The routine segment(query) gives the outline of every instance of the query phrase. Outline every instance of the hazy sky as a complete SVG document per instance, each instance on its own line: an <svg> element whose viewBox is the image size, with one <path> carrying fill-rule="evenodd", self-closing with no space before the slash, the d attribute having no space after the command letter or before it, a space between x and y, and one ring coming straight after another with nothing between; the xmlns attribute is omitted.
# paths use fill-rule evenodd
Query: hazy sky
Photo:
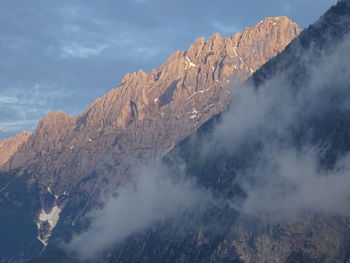
<svg viewBox="0 0 350 263"><path fill-rule="evenodd" d="M185 49L197 38L203 36L207 38L217 31L226 36L240 31L246 26L251 26L268 16L286 15L304 28L320 17L337 0L214 0L103 0L99 1L85 0L68 1L38 0L1 0L0 17L0 139L11 135L23 129L33 129L40 118L49 111L58 110L67 112L71 115L76 115L97 97L102 95L112 88L116 87L125 73L135 71L142 68L147 71L159 65L176 49Z"/></svg>

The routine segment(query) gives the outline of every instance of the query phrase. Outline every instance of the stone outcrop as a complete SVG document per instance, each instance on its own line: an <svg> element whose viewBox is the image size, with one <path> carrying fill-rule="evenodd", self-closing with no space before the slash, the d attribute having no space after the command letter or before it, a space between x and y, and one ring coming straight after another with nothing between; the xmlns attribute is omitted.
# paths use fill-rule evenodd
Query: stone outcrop
<svg viewBox="0 0 350 263"><path fill-rule="evenodd" d="M79 116L70 118L64 113L51 113L40 122L34 134L4 166L8 170L34 164L36 173L48 175L62 173L65 177L70 173L77 180L91 172L113 152L117 156L124 155L123 160L144 157L149 158L164 153L190 134L211 117L223 111L230 101L229 85L233 82L241 82L245 80L262 65L285 48L301 31L297 25L286 17L265 18L255 26L233 36L224 39L217 32L207 41L203 38L196 40L187 51L175 51L164 64L148 73L141 71L125 75L119 87L112 90L102 97L97 99ZM61 182L66 180L64 178L54 177ZM116 163L126 162L119 159ZM67 171L63 171L62 167L67 167Z"/></svg>
<svg viewBox="0 0 350 263"><path fill-rule="evenodd" d="M6 163L17 151L20 146L25 143L32 134L32 132L28 131L24 131L12 137L4 140L0 140L0 166Z"/></svg>
<svg viewBox="0 0 350 263"><path fill-rule="evenodd" d="M344 195L344 203L339 204L340 210L333 210L333 206L320 211L316 205L303 210L293 210L294 205L309 201L308 198L315 198L316 185L312 185L305 196L298 202L283 203L278 205L296 185L292 183L290 189L262 184L265 191L280 193L265 201L270 205L276 205L276 210L268 211L260 210L258 199L264 199L264 195L258 190L254 193L258 204L253 212L246 214L240 210L241 201L252 193L246 185L248 179L252 185L258 185L266 179L274 184L286 183L278 177L268 178L273 169L264 172L264 165L269 167L269 158L265 159L266 149L271 150L270 145L278 145L285 151L303 151L316 148L321 149L317 156L317 172L322 179L322 168L327 169L327 176L333 177L334 162L347 157L350 152L349 107L342 107L349 96L350 75L345 69L349 62L350 0L342 0L335 5L317 22L304 31L286 49L263 66L249 79L248 84L253 89L268 89L281 79L276 88L283 93L291 92L290 100L296 97L307 100L304 106L296 103L298 114L293 116L293 120L281 128L283 136L279 135L278 124L283 123L278 112L286 110L285 105L271 103L278 113L272 113L264 125L258 125L256 130L247 128L248 136L237 137L243 140L231 148L229 134L221 140L212 135L222 118L213 118L199 128L195 134L179 143L165 158L168 165L180 159L180 164L187 168L187 174L194 177L203 186L210 189L218 199L237 202L232 207L224 205L210 212L194 223L194 218L189 227L177 222L169 222L156 230L145 231L116 246L109 262L137 262L141 259L146 258L153 262L235 262L239 263L268 262L304 263L305 262L350 262L350 222L348 200L350 195ZM318 82L316 88L314 81L324 72L324 68L331 60L335 62L326 74L331 81L325 78ZM212 140L219 146L208 153L204 152ZM326 191L323 204L332 199L332 194ZM301 180L300 184L307 183L308 171L301 171L305 177L305 181ZM292 181L296 178L281 173L284 179ZM250 178L250 171L258 170L256 177ZM287 170L299 169L290 164ZM287 213L279 213L282 206ZM319 93L308 92L317 88ZM263 165L257 165L262 159Z"/></svg>
<svg viewBox="0 0 350 263"><path fill-rule="evenodd" d="M309 263L350 262L350 223L348 206L344 206L340 214L325 210L322 212L312 207L297 215L291 206L286 205L282 208L290 212L288 218L275 218L274 214L255 211L255 217L241 213L239 204L247 195L238 174L246 169L248 177L257 159L269 162L264 158L260 158L262 142L274 144L279 142L284 150L286 139L275 129L279 123L279 110L285 110L285 105L277 104L276 111L270 115L272 121L243 139L237 148L224 147L229 142L222 140L218 151L212 151L199 157L198 153L201 153L221 119L220 115L212 118L198 129L196 133L177 144L173 150L162 158L170 167L179 167L175 162L181 158L181 165L185 163L188 175L195 177L198 183L209 189L218 200L225 200L220 206L209 207L203 214L197 211L189 211L187 216L172 219L154 226L153 228L131 236L123 242L114 245L114 249L103 255L106 262L232 262L240 263L263 262ZM293 91L294 96L303 95L300 91L314 88L310 75L322 64L333 60L319 60L322 55L331 57L335 47L350 34L350 0L341 0L333 7L316 23L306 30L281 53L258 70L249 81L253 89L266 88L270 80L282 76L281 92ZM306 100L307 107L299 109L298 118L291 118L295 121L281 129L287 129L287 136L292 135L294 147L327 145L321 149L320 155L328 155L326 160L321 158L319 163L331 170L334 161L348 155L350 151L349 108L340 103L348 93L349 74L345 74L346 67L330 75L332 82L325 81L316 83L328 91L311 97L298 96ZM60 262L79 262L79 260L57 253L51 253L38 262L51 262L55 259L65 259ZM348 66L349 46L343 49L342 56L337 56L336 64ZM176 91L172 85L167 91L162 104L171 105L168 94ZM125 121L116 125L127 125L125 129L138 127ZM136 137L129 137L131 142L137 144L143 140ZM290 191L294 191L292 186L288 191L276 196L277 201ZM253 182L258 184L264 173L259 173ZM124 142L122 136L117 139L117 145L122 147ZM136 110L132 110L123 115L137 116ZM141 123L145 123L147 117L141 117ZM230 200L237 201L237 205L232 206ZM308 113L310 105L316 107ZM339 75L340 79L332 79ZM310 195L315 190L311 188ZM264 197L258 194L259 199Z"/></svg>
<svg viewBox="0 0 350 263"><path fill-rule="evenodd" d="M246 29L241 33L224 38L217 33L207 40L201 38L195 41L187 51L177 51L170 56L167 61L158 68L146 73L142 70L125 75L120 85L95 101L79 116L71 117L64 113L58 112L49 113L40 123L35 131L2 166L2 170L14 171L19 179L23 174L24 188L37 189L40 200L26 200L31 203L41 203L32 221L37 222L41 233L42 223L39 216L44 210L48 214L55 206L60 208L60 218L55 228L43 234L39 233L39 237L61 235L71 233L77 220L95 205L101 191L114 191L127 180L132 168L140 161L162 156L195 131L204 123L214 116L220 113L228 106L231 99L230 86L234 83L243 82L261 66L284 49L301 31L297 25L286 17L265 18L255 26ZM2 191L0 195L0 200L7 200L7 196L11 196L11 192ZM50 244L48 237L44 242Z"/></svg>

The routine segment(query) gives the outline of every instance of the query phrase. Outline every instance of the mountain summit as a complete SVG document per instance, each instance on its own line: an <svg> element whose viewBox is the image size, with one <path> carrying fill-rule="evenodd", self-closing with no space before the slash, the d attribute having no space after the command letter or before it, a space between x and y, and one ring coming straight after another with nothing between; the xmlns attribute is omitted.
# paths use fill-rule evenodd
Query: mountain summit
<svg viewBox="0 0 350 263"><path fill-rule="evenodd" d="M2 162L0 204L10 208L14 217L21 211L27 211L24 217L27 224L22 226L27 236L21 240L17 240L18 244L0 253L4 259L14 255L34 255L37 249L50 243L51 236L64 238L75 229L75 224L88 211L97 204L99 195L103 191L113 191L128 180L131 168L138 162L163 156L207 121L227 108L231 99L231 93L229 87L232 83L242 83L265 63L284 49L301 31L297 25L286 17L265 18L260 23L233 36L223 38L216 32L208 41L203 38L198 39L185 51L176 51L158 68L146 73L142 70L125 75L120 85L102 97L97 99L78 116L71 117L61 112L51 112L40 121L34 133L21 140L14 138L0 150L9 154ZM28 249L28 244L35 242L33 249ZM10 223L0 222L3 227ZM9 228L4 227L7 234ZM12 195L15 191L19 196ZM17 150L8 151L12 148Z"/></svg>
<svg viewBox="0 0 350 263"><path fill-rule="evenodd" d="M199 128L196 133L181 142L162 160L179 174L183 168L187 176L195 178L203 188L209 189L221 204L210 208L208 212L198 218L171 220L135 235L120 244L116 244L107 262L143 262L217 262L258 263L270 262L303 263L350 262L350 213L349 206L350 170L349 166L350 142L350 110L349 106L350 90L350 0L345 0L332 7L315 23L305 30L282 52L273 58L253 74L241 89L237 89L229 109L220 115L211 119Z"/></svg>
<svg viewBox="0 0 350 263"><path fill-rule="evenodd" d="M72 173L75 181L91 172L106 159L106 154L117 151L115 156L122 155L151 157L168 150L178 142L189 135L198 127L214 115L220 113L228 104L230 98L228 86L233 82L242 82L271 58L283 50L289 42L301 32L298 26L286 17L266 18L257 25L231 37L223 38L217 32L207 41L203 38L196 40L187 51L176 51L164 64L148 73L140 71L126 75L118 88L112 90L104 96L95 100L80 116L70 117L62 112L51 113L40 122L37 129L3 167L7 170L35 164L35 171L41 174L55 174L58 168L66 179ZM65 180L58 175L54 177L61 182ZM67 167L67 171L62 171L63 166ZM85 165L78 164L84 161Z"/></svg>

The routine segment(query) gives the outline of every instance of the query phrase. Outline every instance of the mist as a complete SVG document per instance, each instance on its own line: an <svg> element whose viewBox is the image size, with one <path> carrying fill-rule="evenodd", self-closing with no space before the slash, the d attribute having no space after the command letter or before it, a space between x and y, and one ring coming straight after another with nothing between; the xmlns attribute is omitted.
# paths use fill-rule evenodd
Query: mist
<svg viewBox="0 0 350 263"><path fill-rule="evenodd" d="M318 165L318 152L300 152L289 150L283 152L275 152L266 157L267 164L259 163L249 176L256 178L255 185L247 184L243 186L248 194L248 198L246 199L241 212L253 216L265 213L268 213L284 220L295 220L308 213L325 213L327 214L348 216L350 213L348 204L350 199L349 186L350 188L349 168L350 160L348 155L339 161L334 169L330 171L320 169Z"/></svg>
<svg viewBox="0 0 350 263"><path fill-rule="evenodd" d="M94 210L88 215L91 225L88 230L74 236L67 247L84 259L91 259L131 236L146 230L171 218L181 217L185 212L201 208L204 210L209 202L217 204L230 203L232 208L247 216L258 217L264 214L270 214L284 220L302 219L303 215L313 213L323 213L331 215L350 215L349 203L350 199L350 135L347 127L350 122L350 57L350 36L348 35L338 44L334 44L321 54L311 48L307 50L301 48L297 41L293 46L293 54L299 54L299 60L285 63L291 63L285 70L281 70L257 87L250 82L232 87L233 98L230 107L222 116L221 122L217 124L211 137L200 144L200 153L196 158L204 160L211 160L222 166L236 158L234 153L246 148L253 149L249 152L246 166L236 171L239 185L246 195L244 199L232 197L213 201L211 191L199 186L185 168L178 171L185 171L174 178L166 167L158 163L142 167L134 173L132 182L117 189L117 196L108 198L104 203L103 208ZM298 67L302 68L300 76L295 74ZM226 155L230 156L224 160L215 158ZM206 174L207 177L216 175Z"/></svg>
<svg viewBox="0 0 350 263"><path fill-rule="evenodd" d="M232 88L233 98L230 109L223 116L223 121L216 127L211 142L203 146L202 157L207 158L220 152L233 152L251 145L254 150L249 155L248 166L237 172L241 186L247 196L244 202L239 204L232 200L233 207L250 216L259 216L263 213L290 220L299 219L306 213L318 213L350 215L349 203L350 175L349 134L348 127L350 119L350 91L349 87L350 75L350 36L348 35L338 44L332 46L321 55L311 48L307 52L295 49L299 46L294 44L293 54L303 54L301 61L306 66L301 77L290 74L300 65L292 64L284 71L280 71L257 88L250 82Z"/></svg>
<svg viewBox="0 0 350 263"><path fill-rule="evenodd" d="M91 223L87 231L75 235L66 247L70 251L77 254L79 258L84 260L98 257L106 250L123 241L134 234L149 229L157 223L161 223L168 219L180 216L188 211L195 209L198 211L205 207L205 204L211 200L211 193L197 187L194 180L186 179L180 174L172 177L169 170L158 162L153 162L147 165L138 167L140 169L134 172L132 182L119 188L116 196L110 196L105 202L103 208L97 209L89 213L87 217Z"/></svg>

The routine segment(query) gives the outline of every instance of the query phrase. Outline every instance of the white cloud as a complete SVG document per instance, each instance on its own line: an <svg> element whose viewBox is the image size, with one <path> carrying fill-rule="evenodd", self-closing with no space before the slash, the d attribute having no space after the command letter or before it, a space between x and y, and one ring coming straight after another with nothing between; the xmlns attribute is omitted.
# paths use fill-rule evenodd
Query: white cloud
<svg viewBox="0 0 350 263"><path fill-rule="evenodd" d="M75 236L67 246L69 250L77 253L83 259L91 259L97 256L106 249L110 248L117 243L123 241L130 236L141 231L148 229L154 225L170 218L175 218L181 215L187 211L193 211L200 212L212 199L210 193L197 187L193 181L179 176L175 178L168 175L169 171L157 163L151 165L142 167L135 175L133 183L120 188L117 197L110 197L102 209L94 210L89 216L92 221L91 226L87 231Z"/></svg>
<svg viewBox="0 0 350 263"><path fill-rule="evenodd" d="M19 87L9 87L2 91L2 95L0 97L0 108L2 113L0 117L0 136L4 136L5 132L13 131L15 133L27 129L34 129L39 119L49 112L55 110L60 110L53 107L55 101L61 99L72 96L72 92L65 90L64 88L41 84L35 84L34 86L26 89Z"/></svg>
<svg viewBox="0 0 350 263"><path fill-rule="evenodd" d="M9 104L15 103L18 102L18 98L17 97L5 96L0 96L0 103Z"/></svg>
<svg viewBox="0 0 350 263"><path fill-rule="evenodd" d="M32 130L35 125L36 125L37 121L38 120L24 120L20 121L2 122L0 120L0 132L9 132L21 130Z"/></svg>
<svg viewBox="0 0 350 263"><path fill-rule="evenodd" d="M92 47L85 46L77 43L71 42L67 42L62 46L61 53L61 58L68 58L72 57L79 58L86 58L99 55L100 54L107 48L108 48L108 45L104 44L102 44L96 45Z"/></svg>
<svg viewBox="0 0 350 263"><path fill-rule="evenodd" d="M245 167L237 172L240 183L247 195L245 202L237 205L247 214L260 216L264 212L284 218L299 217L305 213L314 212L333 214L349 215L350 185L349 146L347 142L348 136L347 131L350 100L349 96L350 62L344 54L348 54L350 49L350 33L342 41L320 56L317 47L299 51L298 41L290 47L294 54L303 54L292 59L295 64L289 66L287 71L278 71L279 63L275 65L277 73L266 80L257 88L248 83L235 89L231 107L223 116L223 121L216 128L213 140L205 144L205 156L210 157L217 150L226 153L243 152L251 147L255 150L249 150L249 155L239 156L249 163ZM296 68L303 67L306 76L296 76ZM325 43L330 43L334 40L330 36ZM223 164L232 160L224 160ZM238 158L231 155L232 159Z"/></svg>

